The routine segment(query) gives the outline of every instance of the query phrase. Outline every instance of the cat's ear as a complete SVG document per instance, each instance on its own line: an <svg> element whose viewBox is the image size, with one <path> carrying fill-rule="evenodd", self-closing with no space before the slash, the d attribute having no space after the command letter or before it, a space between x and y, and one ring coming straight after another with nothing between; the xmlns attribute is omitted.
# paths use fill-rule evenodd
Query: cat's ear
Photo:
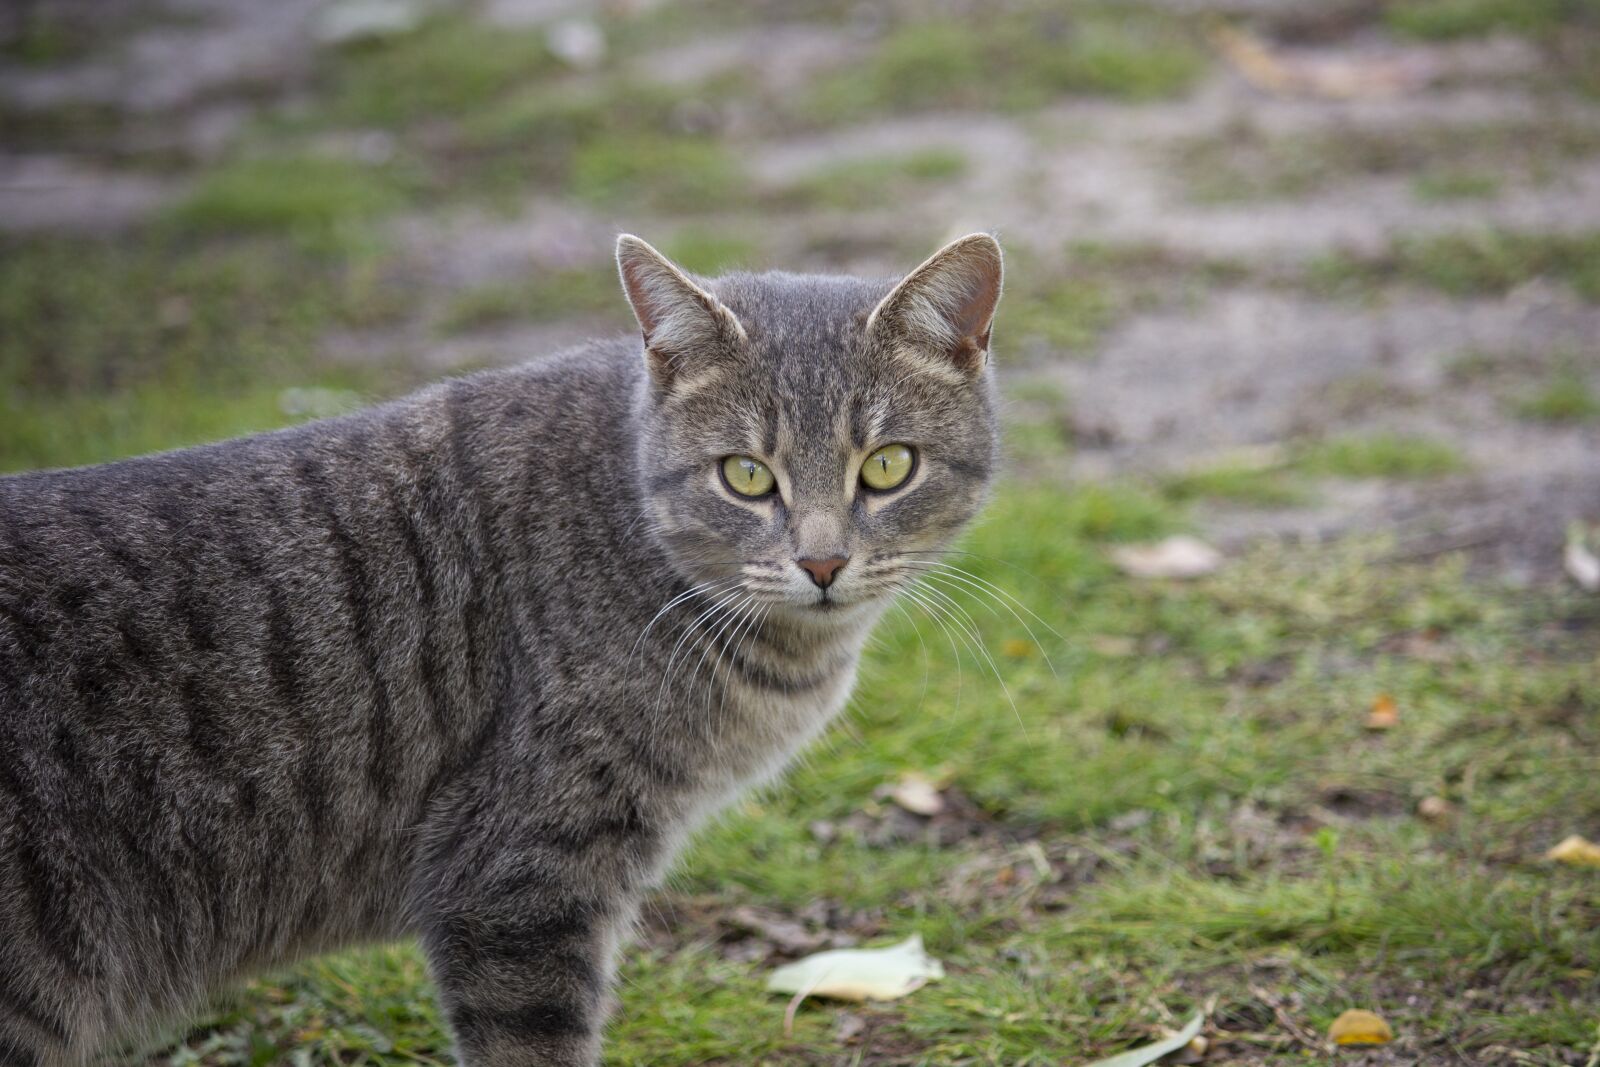
<svg viewBox="0 0 1600 1067"><path fill-rule="evenodd" d="M747 339L744 328L729 309L646 242L628 233L618 237L616 255L622 285L640 326L651 371L662 385L669 385L677 378Z"/></svg>
<svg viewBox="0 0 1600 1067"><path fill-rule="evenodd" d="M986 363L993 321L1002 289L1002 254L998 242L990 234L976 233L957 239L939 250L895 287L873 310L866 327L896 350L931 360L933 368L947 373L952 368L967 378L979 374Z"/></svg>

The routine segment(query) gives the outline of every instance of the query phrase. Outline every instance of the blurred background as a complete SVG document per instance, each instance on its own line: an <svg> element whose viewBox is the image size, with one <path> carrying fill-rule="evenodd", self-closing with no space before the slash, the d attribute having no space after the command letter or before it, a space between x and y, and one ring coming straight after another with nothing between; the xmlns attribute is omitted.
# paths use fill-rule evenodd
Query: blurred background
<svg viewBox="0 0 1600 1067"><path fill-rule="evenodd" d="M1207 1009L1214 1062L1304 1062L1342 1006L1379 1006L1397 1019L1396 1061L1585 1063L1596 1035L1597 878L1539 864L1542 849L1570 831L1600 838L1592 585L1600 480L1600 10L1597 0L612 0L9 0L0 11L0 471L94 462L332 415L443 375L541 356L588 336L632 327L609 260L617 231L635 231L696 272L770 268L900 274L952 235L989 228L1008 249L1008 286L996 332L1011 476L973 570L1019 594L1065 636L1024 632L1002 614L968 620L997 670L932 619L894 625L852 720L782 796L750 804L711 837L650 928L612 1056L614 1063L1055 1063L1150 1036L1190 1006ZM251 988L242 1002L154 1055L159 1062L434 1062L446 1049L414 954L403 949L339 959ZM761 963L916 927L952 965L952 981L898 1008L802 1013L791 1039L758 989ZM890 787L909 773L932 785L937 813L897 808ZM1203 539L1174 554L1156 539L1177 531Z"/></svg>

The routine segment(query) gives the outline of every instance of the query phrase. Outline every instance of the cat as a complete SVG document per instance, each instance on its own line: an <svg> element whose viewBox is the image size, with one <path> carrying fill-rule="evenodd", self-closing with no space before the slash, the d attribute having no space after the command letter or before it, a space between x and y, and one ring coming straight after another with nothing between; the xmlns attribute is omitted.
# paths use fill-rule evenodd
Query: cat
<svg viewBox="0 0 1600 1067"><path fill-rule="evenodd" d="M695 826L745 788L771 777L845 704L867 633L894 597L979 511L990 485L998 451L989 338L1003 280L1001 250L990 234L959 238L897 281L773 273L692 277L635 236L618 238L616 264L640 331L516 367L464 376L352 415L231 441L97 466L0 477L0 1067L68 1066L187 1008L228 981L339 945L416 935L464 1065L595 1065L617 954L639 901Z"/></svg>

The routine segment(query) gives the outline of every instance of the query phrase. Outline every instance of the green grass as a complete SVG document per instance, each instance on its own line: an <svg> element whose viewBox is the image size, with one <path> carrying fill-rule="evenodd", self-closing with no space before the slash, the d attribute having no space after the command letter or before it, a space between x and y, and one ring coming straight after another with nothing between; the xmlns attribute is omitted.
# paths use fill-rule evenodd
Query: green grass
<svg viewBox="0 0 1600 1067"><path fill-rule="evenodd" d="M1413 193L1418 199L1431 201L1488 198L1495 196L1500 190L1502 185L1500 179L1492 175L1478 172L1453 170L1437 170L1418 175L1412 182Z"/></svg>
<svg viewBox="0 0 1600 1067"><path fill-rule="evenodd" d="M203 175L195 189L170 212L170 222L183 230L202 233L282 232L318 238L336 229L353 227L401 207L406 202L402 185L389 169L336 158L288 158L278 156L227 163Z"/></svg>
<svg viewBox="0 0 1600 1067"><path fill-rule="evenodd" d="M1585 231L1541 234L1488 229L1426 237L1403 237L1394 241L1386 254L1371 258L1338 253L1312 264L1311 279L1315 286L1335 291L1369 291L1374 287L1394 280L1425 285L1455 296L1498 295L1539 278L1567 283L1583 300L1600 302L1600 233Z"/></svg>
<svg viewBox="0 0 1600 1067"><path fill-rule="evenodd" d="M680 230L662 244L662 251L673 261L690 272L710 276L738 269L760 269L761 250L758 242L724 228L691 226Z"/></svg>
<svg viewBox="0 0 1600 1067"><path fill-rule="evenodd" d="M958 150L934 148L897 156L854 160L830 166L791 183L778 192L776 199L780 206L792 209L814 208L853 210L889 206L902 197L920 195L925 189L961 176L968 170L968 157Z"/></svg>
<svg viewBox="0 0 1600 1067"><path fill-rule="evenodd" d="M749 183L732 151L712 137L641 135L606 135L583 142L574 150L568 191L576 197L603 206L651 207L657 210L702 213L724 210L749 197Z"/></svg>
<svg viewBox="0 0 1600 1067"><path fill-rule="evenodd" d="M1515 405L1515 411L1521 418L1550 423L1573 423L1590 421L1600 417L1600 398L1588 378L1573 369L1567 369L1553 375L1534 391L1521 398Z"/></svg>
<svg viewBox="0 0 1600 1067"><path fill-rule="evenodd" d="M1498 31L1526 34L1549 33L1571 23L1592 23L1600 19L1600 5L1593 0L1391 0L1385 11L1385 20L1390 27L1404 34L1426 39L1440 40L1479 36Z"/></svg>
<svg viewBox="0 0 1600 1067"><path fill-rule="evenodd" d="M383 367L338 370L315 360L327 330L385 323L404 313L405 289L389 276L385 260L367 251L308 251L296 243L261 238L198 244L161 234L115 242L63 238L0 241L0 471L97 461L284 424L294 417L279 404L281 388L312 385L369 390L395 377Z"/></svg>
<svg viewBox="0 0 1600 1067"><path fill-rule="evenodd" d="M462 15L439 15L411 33L332 52L325 59L324 82L333 119L352 124L397 127L420 120L465 115L491 104L517 86L548 77L558 66L546 47L542 30L502 28Z"/></svg>
<svg viewBox="0 0 1600 1067"><path fill-rule="evenodd" d="M515 321L551 321L573 316L611 317L621 323L628 315L626 302L615 274L608 268L541 271L514 282L499 283L465 291L452 299L437 326L442 333L454 334L503 325Z"/></svg>
<svg viewBox="0 0 1600 1067"><path fill-rule="evenodd" d="M1030 109L1065 95L1094 95L1139 100L1175 95L1189 88L1205 69L1204 55L1184 31L1170 22L1127 11L1084 14L1040 11L1032 14L985 14L970 21L923 19L904 23L891 31L868 62L820 80L803 106L809 115L824 121L838 121L883 112L965 108Z"/></svg>
<svg viewBox="0 0 1600 1067"><path fill-rule="evenodd" d="M1340 436L1303 446L1295 461L1296 467L1306 473L1352 478L1422 479L1441 476L1465 470L1465 460L1450 446L1442 442L1387 433L1368 436Z"/></svg>
<svg viewBox="0 0 1600 1067"><path fill-rule="evenodd" d="M1311 498L1307 487L1297 483L1291 473L1282 468L1236 463L1224 463L1167 476L1160 483L1162 494L1175 501L1216 500L1256 507L1287 507L1306 503Z"/></svg>

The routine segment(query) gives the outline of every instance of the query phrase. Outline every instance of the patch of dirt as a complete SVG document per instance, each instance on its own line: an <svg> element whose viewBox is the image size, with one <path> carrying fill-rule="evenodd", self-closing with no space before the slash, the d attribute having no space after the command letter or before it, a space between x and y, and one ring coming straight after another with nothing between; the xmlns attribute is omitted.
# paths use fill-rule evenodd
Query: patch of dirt
<svg viewBox="0 0 1600 1067"><path fill-rule="evenodd" d="M870 41L835 26L781 23L754 26L732 32L700 37L686 43L659 49L647 57L640 67L649 79L664 85L692 85L713 77L737 72L753 76L769 92L781 94L798 90L820 73L860 61L871 49Z"/></svg>
<svg viewBox="0 0 1600 1067"><path fill-rule="evenodd" d="M0 156L0 232L105 232L121 229L141 221L172 199L183 186L181 182L143 173L107 170L85 166L71 157L52 155Z"/></svg>
<svg viewBox="0 0 1600 1067"><path fill-rule="evenodd" d="M1600 515L1600 469L1593 463L1600 427L1530 422L1514 414L1515 389L1491 380L1459 380L1453 371L1463 353L1585 351L1600 334L1600 310L1557 291L1533 289L1495 300L1452 300L1428 293L1399 291L1376 303L1349 304L1247 287L1220 291L1196 306L1141 313L1113 330L1091 359L1061 363L1044 373L1069 395L1076 411L1105 427L1104 447L1081 446L1071 465L1074 475L1097 479L1114 473L1176 471L1222 461L1235 449L1310 436L1382 432L1448 441L1468 462L1468 471L1439 480L1328 482L1314 506L1263 510L1212 506L1200 512L1213 535L1226 544L1275 535L1315 541L1352 531L1395 530L1404 554L1465 548L1521 579L1553 574L1568 521ZM1356 402L1341 406L1333 401L1350 382Z"/></svg>

